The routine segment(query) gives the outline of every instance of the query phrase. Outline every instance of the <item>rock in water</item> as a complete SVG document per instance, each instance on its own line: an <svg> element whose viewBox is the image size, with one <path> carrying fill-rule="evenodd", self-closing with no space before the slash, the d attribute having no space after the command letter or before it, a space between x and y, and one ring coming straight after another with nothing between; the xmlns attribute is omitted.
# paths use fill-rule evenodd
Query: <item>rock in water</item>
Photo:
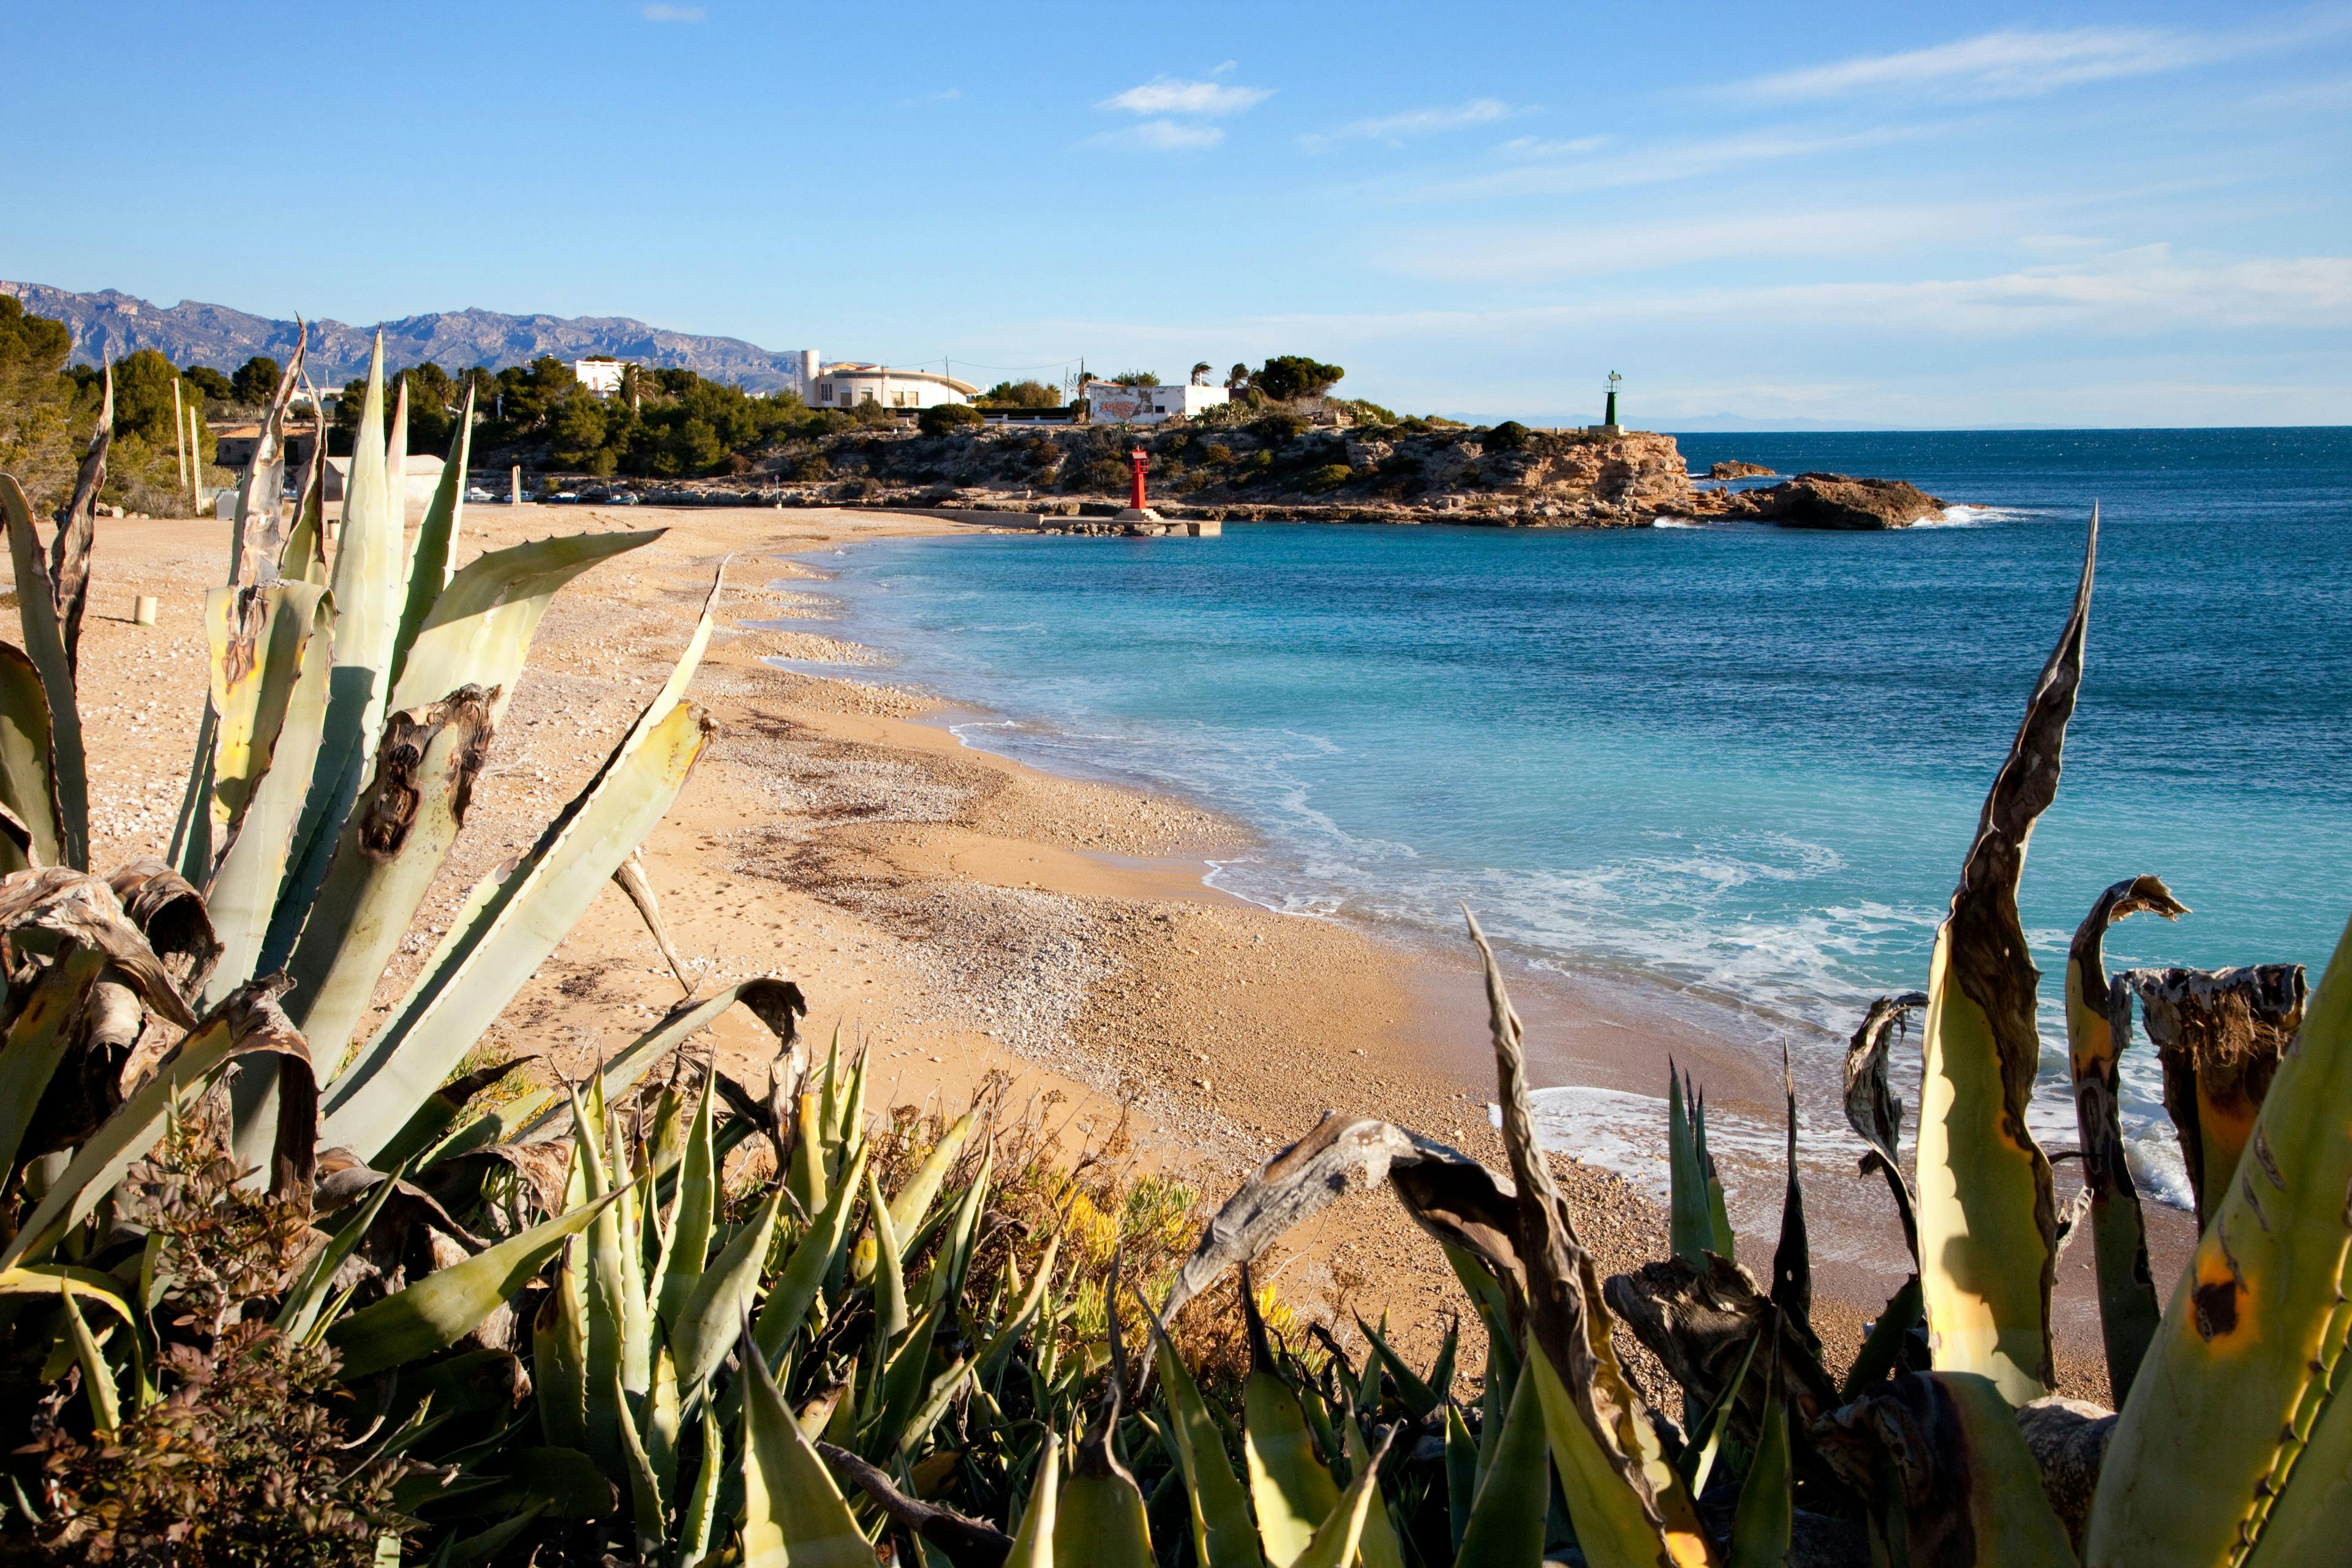
<svg viewBox="0 0 2352 1568"><path fill-rule="evenodd" d="M1905 481L1810 472L1780 484L1732 498L1727 514L1758 517L1785 527L1838 530L1875 530L1903 527L1941 514L1946 503Z"/></svg>
<svg viewBox="0 0 2352 1568"><path fill-rule="evenodd" d="M1777 471L1767 466L1738 460L1717 461L1710 467L1707 476L1710 479L1722 480L1758 477L1773 477Z"/></svg>

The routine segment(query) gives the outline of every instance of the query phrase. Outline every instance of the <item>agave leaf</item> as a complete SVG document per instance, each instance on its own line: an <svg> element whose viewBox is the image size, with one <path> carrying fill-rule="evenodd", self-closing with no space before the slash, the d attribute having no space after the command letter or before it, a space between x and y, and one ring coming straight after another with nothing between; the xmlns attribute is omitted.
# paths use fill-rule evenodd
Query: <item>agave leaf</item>
<svg viewBox="0 0 2352 1568"><path fill-rule="evenodd" d="M1400 1398L1416 1420L1424 1420L1444 1404L1443 1395L1412 1371L1387 1342L1385 1337L1358 1316L1356 1324L1370 1346L1373 1358L1380 1363L1397 1388Z"/></svg>
<svg viewBox="0 0 2352 1568"><path fill-rule="evenodd" d="M1248 1271L1244 1265L1240 1289L1251 1346L1251 1368L1244 1386L1244 1463L1265 1558L1276 1568L1286 1568L1307 1550L1318 1530L1338 1502L1340 1491L1316 1449L1307 1415L1295 1390L1279 1375Z"/></svg>
<svg viewBox="0 0 2352 1568"><path fill-rule="evenodd" d="M469 383L459 412L451 448L434 496L423 518L412 546L404 605L394 638L390 674L396 689L410 651L435 605L450 581L452 557L462 517L464 502L464 480L468 464L477 389Z"/></svg>
<svg viewBox="0 0 2352 1568"><path fill-rule="evenodd" d="M210 809L215 838L226 840L205 889L206 908L224 949L200 1000L208 1005L253 975L288 865L289 847L318 751L331 697L331 651L339 610L317 586L283 582L245 589L215 589L207 596L205 616L211 664L211 700L216 721Z"/></svg>
<svg viewBox="0 0 2352 1568"><path fill-rule="evenodd" d="M1580 1542L1595 1567L1709 1563L1712 1552L1692 1500L1663 1451L1645 1408L1619 1364L1609 1337L1596 1270L1577 1237L1536 1140L1526 1078L1522 1025L1511 1005L1498 964L1477 923L1464 911L1484 963L1506 1145L1511 1156L1518 1222L1517 1256L1527 1273L1526 1312L1530 1353L1550 1445Z"/></svg>
<svg viewBox="0 0 2352 1568"><path fill-rule="evenodd" d="M1522 1374L1513 1393L1492 1458L1469 1509L1454 1560L1463 1566L1493 1564L1496 1568L1538 1568L1542 1561L1549 1483L1546 1431L1540 1396L1532 1378Z"/></svg>
<svg viewBox="0 0 2352 1568"><path fill-rule="evenodd" d="M1361 1568L1406 1568L1401 1540L1388 1511L1385 1498L1376 1480L1381 1463L1368 1447L1354 1407L1340 1411L1338 1422L1342 1439L1342 1449L1355 1484L1370 1479L1374 1482L1358 1547ZM1367 1362L1368 1380L1378 1375L1378 1362Z"/></svg>
<svg viewBox="0 0 2352 1568"><path fill-rule="evenodd" d="M634 851L615 868L613 879L637 910L685 995L690 998L697 988L663 921L656 894L645 872L637 851Z"/></svg>
<svg viewBox="0 0 2352 1568"><path fill-rule="evenodd" d="M2163 1066L2166 1108L2179 1132L2195 1197L2200 1227L2211 1218L2238 1168L2282 1052L2302 1023L2307 992L2302 965L2271 964L2210 972L2184 969L2128 972L2120 979L2140 1000L2144 1025Z"/></svg>
<svg viewBox="0 0 2352 1568"><path fill-rule="evenodd" d="M279 576L286 541L281 509L284 489L286 421L292 398L302 379L307 352L307 324L298 320L298 342L281 371L251 459L240 482L231 547L231 587L269 581Z"/></svg>
<svg viewBox="0 0 2352 1568"><path fill-rule="evenodd" d="M2352 1409L2340 1397L2352 1310L2347 1310L2346 1192L2352 1189L2352 1138L2346 1137L2344 1108L2352 1104L2352 929L2347 929L2306 1007L2301 1032L2282 1058L2240 1163L2177 1286L2108 1445L2084 1552L2085 1563L2150 1565L2220 1562L2267 1565L2324 1561L2339 1552L2352 1513L2343 1478L2352 1473Z"/></svg>
<svg viewBox="0 0 2352 1568"><path fill-rule="evenodd" d="M96 500L103 484L115 416L110 363L102 367L103 389L100 407L69 499L58 514L50 560L53 611L62 628L68 671L78 672L79 632L87 604L89 561L94 542ZM20 594L26 585L22 577L17 579Z"/></svg>
<svg viewBox="0 0 2352 1568"><path fill-rule="evenodd" d="M1716 1163L1707 1145L1703 1093L1695 1097L1692 1106L1692 1126L1699 1169L1703 1173L1709 1231L1712 1237L1711 1249L1727 1258L1736 1258L1736 1237L1728 1219L1726 1194Z"/></svg>
<svg viewBox="0 0 2352 1568"><path fill-rule="evenodd" d="M1061 1490L1054 1531L1054 1561L1059 1563L1118 1568L1152 1568L1154 1560L1145 1501L1132 1477L1106 1455L1093 1462L1099 1468L1090 1469L1084 1456Z"/></svg>
<svg viewBox="0 0 2352 1568"><path fill-rule="evenodd" d="M753 1219L742 1226L693 1285L675 1319L668 1323L680 1384L688 1391L698 1390L718 1369L755 1296L783 1195L779 1183Z"/></svg>
<svg viewBox="0 0 2352 1568"><path fill-rule="evenodd" d="M989 1191L993 1164L992 1145L983 1155L979 1169L961 1194L927 1281L927 1299L932 1305L939 1305L961 1300L985 1198Z"/></svg>
<svg viewBox="0 0 2352 1568"><path fill-rule="evenodd" d="M83 1142L18 1232L0 1253L0 1270L40 1258L90 1213L161 1137L168 1119L187 1110L221 1067L232 1060L269 1052L289 1059L307 1083L309 1064L306 1046L278 1007L274 997L282 983L264 981L241 987L196 1026L147 1081ZM281 1147L296 1130L280 1127Z"/></svg>
<svg viewBox="0 0 2352 1568"><path fill-rule="evenodd" d="M678 1342L677 1324L703 1273L716 1224L719 1190L711 1106L713 1086L718 1076L714 1067L705 1073L702 1091L688 1131L680 1160L677 1198L665 1247L656 1301L657 1315L674 1346Z"/></svg>
<svg viewBox="0 0 2352 1568"><path fill-rule="evenodd" d="M1761 1432L1734 1511L1728 1568L1786 1568L1793 1530L1793 1471L1789 1417L1779 1378L1780 1336L1775 1334L1772 1362L1767 1370Z"/></svg>
<svg viewBox="0 0 2352 1568"><path fill-rule="evenodd" d="M1695 1448L1686 1447L1680 1465L1693 1496L1703 1495L1730 1426L1730 1417L1738 1406L1759 1347L1764 1343L1766 1333L1751 1334L1737 1372L1721 1385L1710 1406L1694 1426L1689 1436L1700 1445Z"/></svg>
<svg viewBox="0 0 2352 1568"><path fill-rule="evenodd" d="M392 712L374 754L373 775L340 833L315 904L325 916L305 923L287 966L296 984L290 1011L321 1060L340 1067L360 1018L462 826L475 784L489 752L489 692L468 685L425 707Z"/></svg>
<svg viewBox="0 0 2352 1568"><path fill-rule="evenodd" d="M1781 1227L1774 1256L1771 1298L1803 1340L1818 1349L1819 1341L1810 1322L1812 1289L1809 1244L1801 1177L1797 1162L1798 1116L1792 1073L1784 1040L1783 1058L1787 1137L1785 1155L1786 1177Z"/></svg>
<svg viewBox="0 0 2352 1568"><path fill-rule="evenodd" d="M0 1044L0 1175L13 1171L44 1091L81 1027L85 1004L107 961L106 953L93 946L73 943L67 944L35 984Z"/></svg>
<svg viewBox="0 0 2352 1568"><path fill-rule="evenodd" d="M2038 976L2018 914L2016 896L2031 828L2058 792L2065 730L2081 680L2098 531L2095 510L2072 612L2034 689L2016 737L1990 790L1932 957L1923 1046L1924 1071L1917 1152L1919 1257L1930 1342L1937 1368L1988 1375L2015 1405L2039 1397L2054 1380L2049 1310L2057 1254L2057 1216L2051 1168L2025 1121L2041 1050L2034 1016Z"/></svg>
<svg viewBox="0 0 2352 1568"><path fill-rule="evenodd" d="M902 1244L891 1222L887 1209L881 1198L877 1179L869 1165L866 1173L869 1214L876 1234L877 1262L873 1294L874 1332L877 1364L888 1349L907 1330L908 1323L908 1293L901 1263Z"/></svg>
<svg viewBox="0 0 2352 1568"><path fill-rule="evenodd" d="M878 1342L874 1353L879 1373L873 1382L871 1394L872 1417L869 1446L878 1452L893 1450L924 1395L927 1376L942 1313L928 1308L916 1314L895 1351L886 1352Z"/></svg>
<svg viewBox="0 0 2352 1568"><path fill-rule="evenodd" d="M724 1440L714 1406L706 1401L701 1408L702 1457L696 1481L681 1514L678 1534L677 1560L680 1568L694 1568L708 1556L725 1458Z"/></svg>
<svg viewBox="0 0 2352 1568"><path fill-rule="evenodd" d="M741 1426L743 1497L742 1568L872 1568L876 1554L808 1437L801 1430L757 1347L747 1322L743 1328L745 1373Z"/></svg>
<svg viewBox="0 0 2352 1568"><path fill-rule="evenodd" d="M119 1396L114 1373L75 1303L74 1285L69 1278L60 1277L58 1281L58 1300L64 1310L90 1409L94 1428L100 1433L113 1433L121 1425Z"/></svg>
<svg viewBox="0 0 2352 1568"><path fill-rule="evenodd" d="M1039 1321L1061 1238L1058 1234L1049 1239L1027 1293L1003 1320L974 1363L982 1380L992 1379L1002 1362Z"/></svg>
<svg viewBox="0 0 2352 1568"><path fill-rule="evenodd" d="M87 763L72 669L26 500L14 477L0 473L0 511L7 529L26 650L38 672L47 697L54 749L52 767L61 838L58 863L87 870L89 851Z"/></svg>
<svg viewBox="0 0 2352 1568"><path fill-rule="evenodd" d="M780 1360L806 1318L816 1293L843 1245L866 1169L868 1150L860 1149L830 1201L804 1232L772 1284L756 1321L754 1338L771 1366Z"/></svg>
<svg viewBox="0 0 2352 1568"><path fill-rule="evenodd" d="M1914 1194L1902 1172L1898 1152L1904 1106L1890 1087L1888 1066L1892 1039L1905 1026L1909 1012L1927 1006L1927 994L1916 992L1875 999L1851 1039L1844 1065L1844 1105L1849 1123L1870 1149L1861 1163L1864 1175L1874 1168L1884 1176L1895 1201L1906 1240L1916 1264L1919 1248Z"/></svg>
<svg viewBox="0 0 2352 1568"><path fill-rule="evenodd" d="M450 1267L435 1271L401 1290L339 1321L327 1333L328 1342L342 1353L341 1375L351 1380L414 1360L457 1342L518 1292L563 1244L608 1213L618 1194L607 1194L561 1215L544 1222Z"/></svg>
<svg viewBox="0 0 2352 1568"><path fill-rule="evenodd" d="M502 882L498 893L463 930L454 927L434 960L383 1028L354 1056L329 1088L323 1136L366 1157L381 1148L468 1049L580 918L615 864L658 822L706 745L710 728L699 708L681 702L662 714L650 708L604 769L534 847L525 868Z"/></svg>
<svg viewBox="0 0 2352 1568"><path fill-rule="evenodd" d="M27 865L61 865L64 833L52 763L55 742L45 687L35 661L14 645L0 641L0 806L26 828L29 841L21 850L9 839L0 839L0 871L19 869Z"/></svg>
<svg viewBox="0 0 2352 1568"><path fill-rule="evenodd" d="M1380 1469L1396 1431L1392 1427L1383 1437L1380 1447L1360 1468L1349 1489L1335 1502L1329 1515L1322 1521L1305 1551L1296 1559L1292 1568L1345 1568L1358 1561L1360 1547L1370 1527L1373 1510L1383 1507L1379 1487Z"/></svg>
<svg viewBox="0 0 2352 1568"><path fill-rule="evenodd" d="M823 1150L823 1121L818 1094L805 1091L797 1097L793 1132L786 1183L794 1201L803 1212L813 1213L826 1205L829 1196Z"/></svg>
<svg viewBox="0 0 2352 1568"><path fill-rule="evenodd" d="M533 1373L543 1433L550 1447L584 1450L588 1440L586 1386L586 1307L577 1270L568 1257L560 1263L554 1283L541 1302L533 1326Z"/></svg>
<svg viewBox="0 0 2352 1568"><path fill-rule="evenodd" d="M653 1066L710 1025L734 1005L742 1004L776 1036L781 1047L789 1047L797 1036L797 1019L806 1015L807 1005L799 985L787 978L771 975L749 978L698 1002L680 1002L655 1026L606 1062L599 1077L604 1096L618 1102ZM562 1131L564 1112L557 1106L530 1121L519 1136L527 1142L554 1136Z"/></svg>
<svg viewBox="0 0 2352 1568"><path fill-rule="evenodd" d="M1688 1109L1685 1089L1687 1079L1670 1065L1668 1108L1668 1148L1670 1187L1670 1251L1696 1266L1704 1267L1704 1253L1714 1246L1713 1220L1708 1211L1706 1173L1700 1163L1694 1120Z"/></svg>
<svg viewBox="0 0 2352 1568"><path fill-rule="evenodd" d="M1189 1497L1195 1560L1208 1568L1264 1568L1246 1495L1234 1473L1220 1431L1192 1375L1163 1329L1147 1308L1157 1350L1159 1372L1168 1402L1170 1435Z"/></svg>
<svg viewBox="0 0 2352 1568"><path fill-rule="evenodd" d="M1458 1407L1449 1403L1444 1411L1444 1458L1446 1479L1450 1539L1457 1559L1475 1502L1481 1477L1479 1442L1472 1437ZM1497 1421L1494 1436L1498 1441L1502 1424ZM1539 1442L1537 1447L1539 1466L1543 1450Z"/></svg>
<svg viewBox="0 0 2352 1568"><path fill-rule="evenodd" d="M944 1179L967 1142L977 1122L977 1111L968 1111L953 1122L887 1205L895 1234L909 1237L920 1230ZM862 1282L865 1273L856 1275Z"/></svg>
<svg viewBox="0 0 2352 1568"><path fill-rule="evenodd" d="M511 1543L521 1537L551 1505L548 1500L542 1498L532 1500L520 1512L475 1534L451 1542L434 1560L434 1568L467 1568L492 1562Z"/></svg>
<svg viewBox="0 0 2352 1568"><path fill-rule="evenodd" d="M633 1525L637 1555L641 1562L659 1562L666 1546L666 1506L659 1479L630 1408L631 1401L615 1382L608 1395L616 1412L619 1436L631 1493Z"/></svg>
<svg viewBox="0 0 2352 1568"><path fill-rule="evenodd" d="M2187 911L2157 877L2146 876L2116 883L2100 895L2072 940L2066 968L2065 995L2071 1077L2098 1277L2101 1326L2112 1397L2119 1405L2125 1400L2160 1319L2138 1197L2125 1158L2118 1102L2118 1063L2129 1026L2127 995L2113 994L2102 946L2107 927L2137 912L2152 911L2172 921Z"/></svg>
<svg viewBox="0 0 2352 1568"><path fill-rule="evenodd" d="M1059 1433L1049 1427L1033 1477L1028 1499L1003 1568L1054 1568L1061 1445Z"/></svg>
<svg viewBox="0 0 2352 1568"><path fill-rule="evenodd" d="M1904 1346L1912 1331L1921 1326L1924 1317L1923 1293L1916 1275L1908 1279L1881 1311L1850 1368L1841 1388L1841 1399L1849 1403L1899 1371Z"/></svg>
<svg viewBox="0 0 2352 1568"><path fill-rule="evenodd" d="M373 1187L358 1213L315 1255L281 1301L272 1325L289 1339L307 1343L331 1293L335 1274L366 1235L389 1199L400 1189L407 1168L402 1164Z"/></svg>
<svg viewBox="0 0 2352 1568"><path fill-rule="evenodd" d="M1991 1380L1972 1373L1907 1373L1883 1393L1853 1403L1813 1428L1816 1448L1867 1503L1874 1560L1998 1568L2073 1568L2076 1561L2064 1531L2043 1492L2041 1475L2005 1396Z"/></svg>
<svg viewBox="0 0 2352 1568"><path fill-rule="evenodd" d="M1783 1397L1794 1400L1803 1419L1810 1421L1838 1405L1837 1391L1797 1329L1774 1305L1743 1268L1716 1256L1700 1270L1677 1258L1664 1259L1607 1280L1606 1300L1639 1340L1657 1356L1700 1409L1715 1401L1722 1390L1739 1381L1734 1369L1745 1365L1757 1336L1775 1338L1779 1344L1779 1384ZM1738 1402L1733 1413L1732 1434L1750 1447L1758 1440L1762 1405L1759 1392Z"/></svg>

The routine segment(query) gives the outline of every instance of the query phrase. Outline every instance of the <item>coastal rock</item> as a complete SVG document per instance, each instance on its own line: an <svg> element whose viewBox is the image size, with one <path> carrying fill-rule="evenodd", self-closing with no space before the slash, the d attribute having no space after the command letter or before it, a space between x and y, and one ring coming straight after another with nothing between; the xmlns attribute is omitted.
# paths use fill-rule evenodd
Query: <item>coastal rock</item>
<svg viewBox="0 0 2352 1568"><path fill-rule="evenodd" d="M1773 477L1777 471L1769 467L1740 460L1724 460L1712 464L1706 476L1711 479L1721 480L1757 477Z"/></svg>
<svg viewBox="0 0 2352 1568"><path fill-rule="evenodd" d="M1829 530L1880 530L1903 527L1940 514L1946 503L1905 481L1809 471L1779 485L1727 497L1721 515L1756 518L1785 527Z"/></svg>

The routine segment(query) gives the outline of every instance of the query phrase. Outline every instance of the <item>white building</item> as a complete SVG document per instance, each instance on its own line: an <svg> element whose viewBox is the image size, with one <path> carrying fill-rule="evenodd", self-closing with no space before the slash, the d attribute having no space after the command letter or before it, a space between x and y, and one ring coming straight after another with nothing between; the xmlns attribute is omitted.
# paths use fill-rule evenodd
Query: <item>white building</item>
<svg viewBox="0 0 2352 1568"><path fill-rule="evenodd" d="M624 363L607 355L575 360L572 366L577 382L599 397L611 397L621 391L624 372L628 366Z"/></svg>
<svg viewBox="0 0 2352 1568"><path fill-rule="evenodd" d="M845 362L824 367L815 379L814 395L803 395L811 407L847 409L869 402L889 409L917 410L944 404L968 404L980 390L976 385L938 373L918 370L898 370L876 364Z"/></svg>
<svg viewBox="0 0 2352 1568"><path fill-rule="evenodd" d="M1186 384L1131 386L1095 380L1087 384L1086 394L1088 417L1091 422L1143 425L1192 416L1230 402L1230 392L1222 385Z"/></svg>

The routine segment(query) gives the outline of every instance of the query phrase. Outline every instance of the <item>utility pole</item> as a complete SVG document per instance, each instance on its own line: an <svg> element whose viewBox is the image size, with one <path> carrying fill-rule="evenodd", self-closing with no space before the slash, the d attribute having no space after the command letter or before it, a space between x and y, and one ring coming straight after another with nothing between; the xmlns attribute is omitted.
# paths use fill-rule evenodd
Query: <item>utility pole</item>
<svg viewBox="0 0 2352 1568"><path fill-rule="evenodd" d="M175 372L173 383L175 437L175 450L177 458L179 480L182 487L190 489L192 511L194 499L190 478L186 445L186 420L179 379Z"/></svg>

